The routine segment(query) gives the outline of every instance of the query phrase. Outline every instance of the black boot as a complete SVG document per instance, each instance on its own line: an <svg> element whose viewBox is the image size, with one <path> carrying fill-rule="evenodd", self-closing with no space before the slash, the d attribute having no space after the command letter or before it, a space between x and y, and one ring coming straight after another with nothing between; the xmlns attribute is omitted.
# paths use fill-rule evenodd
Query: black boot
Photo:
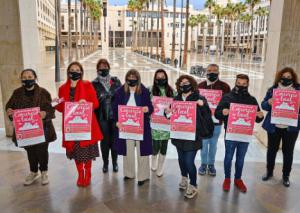
<svg viewBox="0 0 300 213"><path fill-rule="evenodd" d="M118 169L118 165L115 161L115 163L113 163L113 172L117 173L119 168Z"/></svg>
<svg viewBox="0 0 300 213"><path fill-rule="evenodd" d="M108 163L104 163L102 171L104 172L102 173L107 173L108 171Z"/></svg>
<svg viewBox="0 0 300 213"><path fill-rule="evenodd" d="M273 177L273 173L267 172L266 174L262 176L262 181L267 181Z"/></svg>
<svg viewBox="0 0 300 213"><path fill-rule="evenodd" d="M285 187L289 187L290 185L289 176L283 176L283 184Z"/></svg>

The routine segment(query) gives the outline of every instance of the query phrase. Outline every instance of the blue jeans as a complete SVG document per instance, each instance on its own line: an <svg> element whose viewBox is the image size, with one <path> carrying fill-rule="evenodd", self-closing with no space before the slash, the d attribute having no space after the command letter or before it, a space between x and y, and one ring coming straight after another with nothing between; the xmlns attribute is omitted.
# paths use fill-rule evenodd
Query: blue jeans
<svg viewBox="0 0 300 213"><path fill-rule="evenodd" d="M189 177L190 181L190 184L194 186L197 186L197 170L195 164L195 158L197 153L197 149L196 151L183 151L177 148L178 155L178 159L181 172L181 175L185 177Z"/></svg>
<svg viewBox="0 0 300 213"><path fill-rule="evenodd" d="M224 162L225 178L231 178L231 170L232 160L236 149L236 153L235 172L235 179L241 179L244 162L244 160L249 144L249 143L234 141L225 140L225 157Z"/></svg>
<svg viewBox="0 0 300 213"><path fill-rule="evenodd" d="M214 130L213 136L212 137L208 139L204 139L202 142L202 147L200 155L201 157L201 163L207 165L214 165L215 161L215 158L217 149L217 145L218 139L221 133L222 127L222 125L215 125Z"/></svg>

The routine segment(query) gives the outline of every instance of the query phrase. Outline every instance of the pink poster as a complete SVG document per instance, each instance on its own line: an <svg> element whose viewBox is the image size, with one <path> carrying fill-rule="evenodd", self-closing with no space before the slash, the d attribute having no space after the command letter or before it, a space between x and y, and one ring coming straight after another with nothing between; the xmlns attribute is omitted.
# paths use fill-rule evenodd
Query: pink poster
<svg viewBox="0 0 300 213"><path fill-rule="evenodd" d="M171 108L172 110L171 121L170 119L171 127L171 138L177 139L188 140L195 140L196 138L196 116L197 102L183 101L174 101Z"/></svg>
<svg viewBox="0 0 300 213"><path fill-rule="evenodd" d="M151 117L151 128L157 130L170 131L170 121L165 117L164 113L165 109L170 107L174 99L170 98L154 96L152 100L152 102L154 107L154 111Z"/></svg>
<svg viewBox="0 0 300 213"><path fill-rule="evenodd" d="M143 140L144 128L144 114L143 109L142 107L128 106L119 105L118 109L118 113L119 133L119 138L125 139L128 140L136 140L141 141Z"/></svg>
<svg viewBox="0 0 300 213"><path fill-rule="evenodd" d="M285 125L297 127L298 125L299 102L300 98L299 96L299 92L296 90L292 90L274 89L273 92L273 101L272 108L271 123L274 124Z"/></svg>
<svg viewBox="0 0 300 213"><path fill-rule="evenodd" d="M34 108L30 108L24 109L14 110L13 115L13 122L18 146L21 147L26 147L26 146L39 144L45 142L45 138L44 133L42 120L40 116L40 109L41 108L38 107Z"/></svg>
<svg viewBox="0 0 300 213"><path fill-rule="evenodd" d="M88 102L84 103L74 102L66 102L65 104L64 121L64 136L66 141L76 141L91 140L91 130L92 116L93 108L92 103Z"/></svg>
<svg viewBox="0 0 300 213"><path fill-rule="evenodd" d="M243 142L251 142L252 140L253 132L256 118L257 110L257 106L253 105L238 104L232 103L230 105L229 119L228 117L227 129L225 139L228 140Z"/></svg>
<svg viewBox="0 0 300 213"><path fill-rule="evenodd" d="M219 120L216 119L214 115L216 109L219 103L222 98L222 90L203 89L202 89L199 89L200 94L206 98L210 109L212 113L212 117L214 122L217 123L219 123Z"/></svg>

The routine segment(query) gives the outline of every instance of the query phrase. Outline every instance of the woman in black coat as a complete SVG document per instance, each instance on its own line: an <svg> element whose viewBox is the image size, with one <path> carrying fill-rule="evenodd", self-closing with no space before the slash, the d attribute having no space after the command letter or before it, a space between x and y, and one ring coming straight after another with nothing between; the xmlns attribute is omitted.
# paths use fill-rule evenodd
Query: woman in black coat
<svg viewBox="0 0 300 213"><path fill-rule="evenodd" d="M174 101L192 101L197 102L196 123L196 136L195 140L186 140L172 139L172 144L176 147L178 154L178 159L182 177L182 180L179 185L179 189L186 190L185 197L189 198L193 198L197 193L197 170L195 164L195 158L198 150L202 148L202 140L201 133L203 126L200 120L206 115L205 117L209 119L207 125L213 126L213 122L211 116L211 112L209 108L208 104L205 98L199 94L198 87L196 80L192 77L188 75L183 75L179 77L176 83L176 86L178 94L174 99ZM166 113L167 117L170 117L171 110L167 108ZM188 183L188 178L190 179L190 183Z"/></svg>
<svg viewBox="0 0 300 213"><path fill-rule="evenodd" d="M116 91L121 85L120 80L116 77L110 75L110 66L109 62L105 59L100 59L97 64L96 69L97 67L97 76L92 83L96 91L99 103L99 107L95 111L96 116L104 137L100 144L101 148L103 163L103 173L108 173L109 157L109 152L111 152L112 163L114 172L118 172L117 154L113 147L114 137L114 132L115 124L112 119L112 103L114 95Z"/></svg>

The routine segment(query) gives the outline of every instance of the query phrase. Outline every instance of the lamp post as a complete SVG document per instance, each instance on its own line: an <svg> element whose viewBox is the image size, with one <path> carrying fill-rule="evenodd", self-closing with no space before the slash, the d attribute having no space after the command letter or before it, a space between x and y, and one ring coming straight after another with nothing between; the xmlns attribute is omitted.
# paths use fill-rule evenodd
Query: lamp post
<svg viewBox="0 0 300 213"><path fill-rule="evenodd" d="M59 28L60 10L60 0L55 0L55 28L56 32L55 39L55 82L60 82L60 49L59 32L60 34Z"/></svg>
<svg viewBox="0 0 300 213"><path fill-rule="evenodd" d="M182 65L182 38L183 30L182 32L183 17L183 0L181 0L181 13L180 28L180 43L179 45L180 49L179 64L180 69Z"/></svg>

